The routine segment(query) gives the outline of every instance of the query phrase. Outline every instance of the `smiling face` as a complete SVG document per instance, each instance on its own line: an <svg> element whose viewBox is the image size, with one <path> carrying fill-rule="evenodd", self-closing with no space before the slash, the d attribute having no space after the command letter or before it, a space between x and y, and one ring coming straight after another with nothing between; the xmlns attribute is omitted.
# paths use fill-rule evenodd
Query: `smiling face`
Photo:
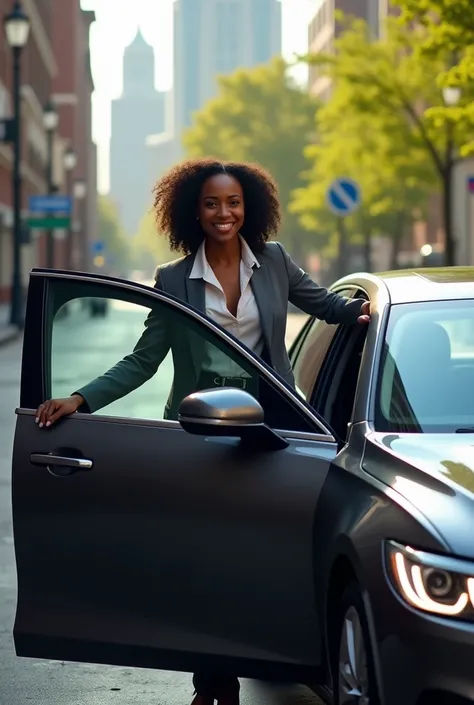
<svg viewBox="0 0 474 705"><path fill-rule="evenodd" d="M207 236L220 243L227 242L238 236L240 230L244 222L244 200L242 187L236 179L228 174L222 173L209 178L203 185L199 201L199 208L198 213L203 230Z"/></svg>

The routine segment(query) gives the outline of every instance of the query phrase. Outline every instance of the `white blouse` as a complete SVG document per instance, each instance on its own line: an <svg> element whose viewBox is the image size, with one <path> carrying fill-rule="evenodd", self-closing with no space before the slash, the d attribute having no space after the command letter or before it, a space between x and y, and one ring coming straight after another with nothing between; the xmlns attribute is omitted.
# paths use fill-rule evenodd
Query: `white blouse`
<svg viewBox="0 0 474 705"><path fill-rule="evenodd" d="M262 355L264 344L259 312L253 293L251 285L251 279L254 267L261 267L246 241L240 235L241 245L240 282L241 294L235 316L228 310L225 293L206 258L204 241L198 251L189 278L194 279L203 279L205 283L205 293L206 315L211 318L258 355ZM211 372L222 377L248 377L247 373L236 363L231 360L226 353L221 351L212 344L208 344L206 359L203 366L204 371Z"/></svg>

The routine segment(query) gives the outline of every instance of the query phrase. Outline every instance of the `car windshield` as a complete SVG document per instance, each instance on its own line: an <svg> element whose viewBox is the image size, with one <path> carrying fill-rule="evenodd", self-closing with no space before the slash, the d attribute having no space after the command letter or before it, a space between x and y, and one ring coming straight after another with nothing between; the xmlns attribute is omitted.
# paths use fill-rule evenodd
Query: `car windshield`
<svg viewBox="0 0 474 705"><path fill-rule="evenodd" d="M397 305L392 306L386 335L376 395L376 429L383 431L425 433L474 432L474 300L455 300Z"/></svg>

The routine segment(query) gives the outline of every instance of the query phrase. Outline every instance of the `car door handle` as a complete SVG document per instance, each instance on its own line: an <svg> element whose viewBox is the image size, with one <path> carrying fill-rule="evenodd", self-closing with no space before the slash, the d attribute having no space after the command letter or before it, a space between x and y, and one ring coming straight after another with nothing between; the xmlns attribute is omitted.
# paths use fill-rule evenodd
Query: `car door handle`
<svg viewBox="0 0 474 705"><path fill-rule="evenodd" d="M30 455L30 461L33 465L52 466L59 466L71 468L78 470L90 470L93 466L93 461L89 459L57 455L46 453L34 453Z"/></svg>

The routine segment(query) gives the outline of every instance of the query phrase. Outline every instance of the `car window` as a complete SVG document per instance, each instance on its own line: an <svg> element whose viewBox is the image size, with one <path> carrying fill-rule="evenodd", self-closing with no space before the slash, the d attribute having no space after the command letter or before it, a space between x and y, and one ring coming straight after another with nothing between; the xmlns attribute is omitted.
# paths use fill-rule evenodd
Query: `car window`
<svg viewBox="0 0 474 705"><path fill-rule="evenodd" d="M313 395L313 391L318 379L321 369L334 341L339 325L329 324L324 321L314 318L308 325L308 329L303 331L304 339L295 357L294 366L294 370L296 386L301 392L305 399L310 403ZM351 289L338 291L342 296L353 296L354 291Z"/></svg>
<svg viewBox="0 0 474 705"><path fill-rule="evenodd" d="M239 386L257 397L264 408L266 421L275 428L302 431L317 431L313 422L285 390L272 383L271 378L218 334L187 312L142 294L109 286L58 279L50 283L54 293L48 336L46 336L47 396L63 397L79 391L89 405L84 409L100 415L131 418L176 420L180 401L195 390L210 386L209 373L227 378L226 386Z"/></svg>
<svg viewBox="0 0 474 705"><path fill-rule="evenodd" d="M367 326L341 326L338 332L337 339L332 347L331 354L327 357L319 378L312 404L317 411L326 418L340 439L345 440L352 415L356 394L362 355L368 330ZM363 297L363 293L359 293L358 297Z"/></svg>
<svg viewBox="0 0 474 705"><path fill-rule="evenodd" d="M466 427L474 427L474 397L472 393L474 386L474 302L457 300L394 305L390 313L376 394L376 428L380 430L414 432L450 432Z"/></svg>

